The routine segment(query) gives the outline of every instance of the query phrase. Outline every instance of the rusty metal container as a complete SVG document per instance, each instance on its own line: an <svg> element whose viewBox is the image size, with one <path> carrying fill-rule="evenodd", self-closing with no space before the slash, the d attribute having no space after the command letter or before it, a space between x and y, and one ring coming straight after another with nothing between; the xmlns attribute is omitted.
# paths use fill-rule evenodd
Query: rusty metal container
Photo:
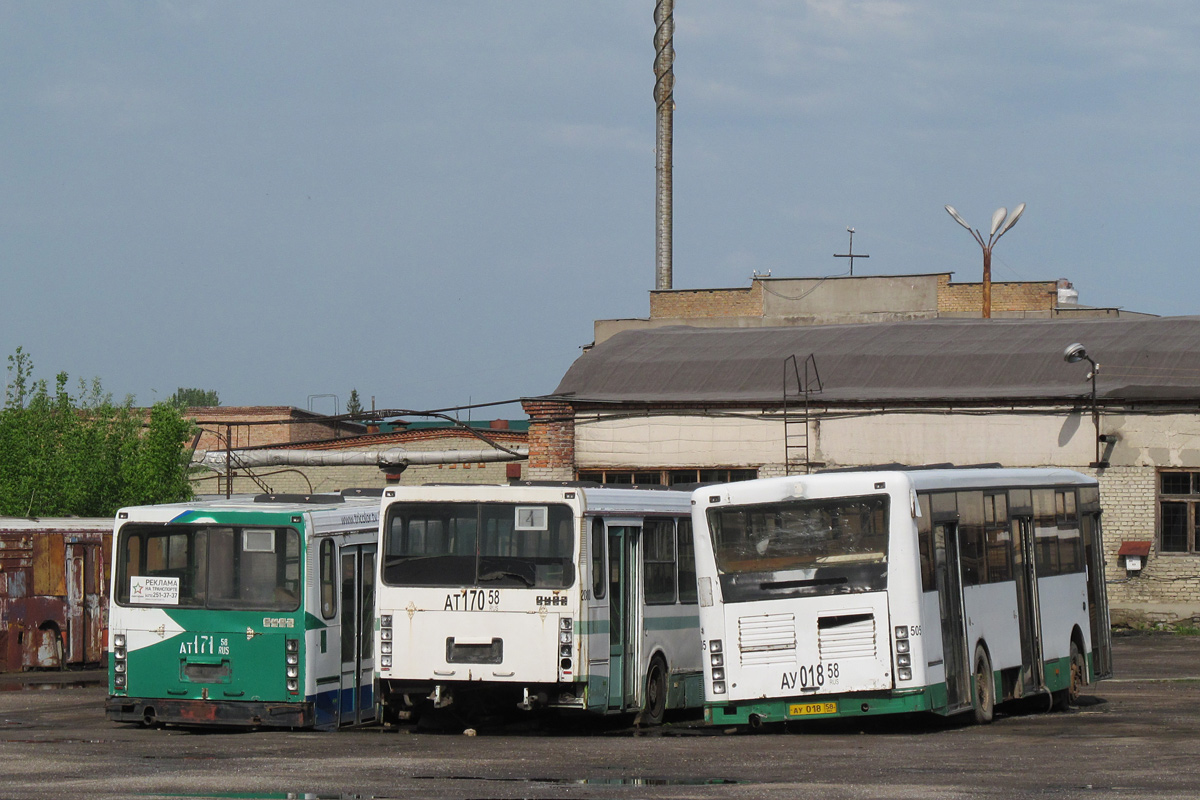
<svg viewBox="0 0 1200 800"><path fill-rule="evenodd" d="M0 518L0 672L61 668L71 665L100 664L106 650L109 582L113 520L74 518L35 520Z"/></svg>

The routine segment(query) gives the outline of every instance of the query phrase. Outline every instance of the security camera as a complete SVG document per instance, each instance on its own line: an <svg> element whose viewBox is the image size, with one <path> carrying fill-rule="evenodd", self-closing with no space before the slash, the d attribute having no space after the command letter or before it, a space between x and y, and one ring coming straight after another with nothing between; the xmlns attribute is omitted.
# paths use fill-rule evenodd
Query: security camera
<svg viewBox="0 0 1200 800"><path fill-rule="evenodd" d="M1088 358L1088 355L1083 345L1079 343L1073 343L1066 348L1063 354L1064 360L1069 363L1074 363Z"/></svg>

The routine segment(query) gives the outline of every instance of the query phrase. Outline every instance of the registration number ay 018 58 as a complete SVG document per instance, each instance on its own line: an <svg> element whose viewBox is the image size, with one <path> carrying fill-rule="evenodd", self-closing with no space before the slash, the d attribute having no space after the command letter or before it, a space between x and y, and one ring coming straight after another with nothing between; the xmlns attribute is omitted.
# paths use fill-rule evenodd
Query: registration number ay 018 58
<svg viewBox="0 0 1200 800"><path fill-rule="evenodd" d="M788 716L798 716L821 715L836 714L838 711L838 705L836 701L827 701L823 702L797 703L788 705Z"/></svg>

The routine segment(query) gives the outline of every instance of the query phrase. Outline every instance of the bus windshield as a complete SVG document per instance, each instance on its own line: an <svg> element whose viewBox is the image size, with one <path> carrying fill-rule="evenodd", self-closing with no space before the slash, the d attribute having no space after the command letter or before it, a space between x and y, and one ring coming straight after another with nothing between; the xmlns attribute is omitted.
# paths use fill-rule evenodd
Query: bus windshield
<svg viewBox="0 0 1200 800"><path fill-rule="evenodd" d="M121 605L267 611L293 611L298 608L300 596L300 541L298 532L293 528L201 525L145 525L129 524L122 529L118 542L117 600Z"/></svg>
<svg viewBox="0 0 1200 800"><path fill-rule="evenodd" d="M803 590L802 593L831 593L884 588L888 545L888 498L885 494L859 497L788 501L756 505L709 508L708 515L716 563L722 576L730 576L728 589L745 589L752 584L762 590ZM770 576L763 573L791 573L785 576Z"/></svg>
<svg viewBox="0 0 1200 800"><path fill-rule="evenodd" d="M388 585L566 588L574 583L572 510L567 505L498 503L399 503L391 506L386 519L382 579Z"/></svg>

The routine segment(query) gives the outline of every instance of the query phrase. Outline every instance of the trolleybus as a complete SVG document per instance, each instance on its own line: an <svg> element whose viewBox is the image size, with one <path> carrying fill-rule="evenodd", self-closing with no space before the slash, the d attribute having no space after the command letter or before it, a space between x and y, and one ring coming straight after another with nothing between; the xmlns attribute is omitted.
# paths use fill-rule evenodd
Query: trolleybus
<svg viewBox="0 0 1200 800"><path fill-rule="evenodd" d="M273 495L129 508L118 511L114 534L110 616L110 676L106 713L110 720L148 724L215 725L330 729L374 721L373 598L380 500L378 490L350 490L334 495Z"/></svg>
<svg viewBox="0 0 1200 800"><path fill-rule="evenodd" d="M388 487L383 494L380 569L377 594L379 694L385 721L414 719L427 709L453 707L447 711L469 720L478 715L539 709L610 714L637 712L643 724L658 724L668 708L699 707L703 701L689 491L554 485Z"/></svg>
<svg viewBox="0 0 1200 800"><path fill-rule="evenodd" d="M707 720L720 725L923 711L946 715L972 711L980 724L990 722L997 702L1043 697L1048 707L1069 705L1084 684L1112 674L1097 480L1062 469L948 469L834 472L710 486L695 491L694 516Z"/></svg>

